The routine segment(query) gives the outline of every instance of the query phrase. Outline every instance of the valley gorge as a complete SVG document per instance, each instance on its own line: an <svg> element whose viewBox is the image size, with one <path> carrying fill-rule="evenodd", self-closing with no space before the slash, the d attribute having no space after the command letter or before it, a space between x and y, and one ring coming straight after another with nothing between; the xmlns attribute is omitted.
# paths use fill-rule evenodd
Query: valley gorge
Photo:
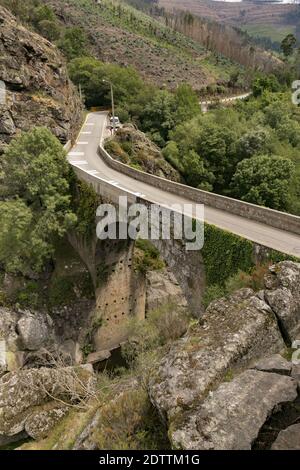
<svg viewBox="0 0 300 470"><path fill-rule="evenodd" d="M191 99L190 88L180 88L181 81L187 78L199 93L211 85L222 86L229 81L227 68L224 80L211 65L201 70L202 57L184 52L173 70L175 54L163 33L163 46L170 53L164 67L162 54L147 77L145 63L140 65L142 79L134 75L135 55L118 70L120 58L113 46L116 31L139 47L143 47L133 33L121 28L121 8L113 3L103 6L105 29L92 13L102 2L92 2L91 15L97 28L88 39L91 45L70 59L80 34L76 28L76 15L81 14L81 22L86 28L87 18L82 13L89 3L61 2L55 0L47 3L55 10L62 31L55 44L37 33L32 25L21 21L0 4L0 83L4 98L0 102L0 450L37 451L129 451L300 450L300 259L286 250L282 252L250 236L246 236L202 220L204 248L190 251L186 247L187 239L100 239L96 230L99 219L98 207L105 204L118 210L116 195L129 194L129 200L143 204L149 212L155 198L139 192L137 175L129 179L131 171L143 172L142 178L159 177L156 189L164 190L170 183L213 196L208 180L213 183L217 178L201 161L196 163L196 146L192 140L200 141L196 125L204 118L200 109L199 95ZM100 166L90 170L87 152L90 143L96 147L96 158L102 159L101 152L127 168L129 191L121 182L102 174ZM271 126L268 122L268 135L258 127L258 133L236 143L226 134L232 164L236 153L250 151L245 160L257 158L250 147L260 147L263 140L274 150L268 140ZM261 204L259 208L291 222L291 238L296 240L299 216ZM7 191L8 166L13 157L14 144L20 169L15 170L17 192ZM225 152L221 132L214 130L213 117L207 116L214 144L207 143L209 157L218 145ZM230 194L216 197L233 200L249 209L245 219L251 222L251 208L258 208L255 202L233 199ZM86 109L85 102L101 85L106 87L99 95L103 101ZM156 81L163 82L153 111L147 103ZM97 126L88 117L106 116L101 138L92 132ZM270 229L270 239L276 232L285 233L283 228L256 219L256 226ZM192 141L187 163L181 155L180 137ZM133 89L141 101L137 104L127 97L129 113L120 97ZM281 60L268 54L264 72L271 73ZM184 123L185 98L191 108L190 135ZM29 136L33 154L16 146L23 136ZM192 169L205 180L204 185L189 182ZM221 151L215 164L217 177L225 166ZM224 106L216 118L219 123L232 108ZM178 95L176 103L166 94L167 86ZM163 117L160 133L151 123ZM43 254L36 265L29 263L39 251ZM150 84L143 97L142 84L149 79ZM15 204L17 209L10 220L9 206ZM32 229L40 224L46 230L35 233ZM31 178L37 166L38 184ZM269 102L268 113L278 116ZM186 47L196 47L186 36ZM130 72L134 77L132 87L128 85ZM16 257L9 257L14 242ZM259 127L263 121L263 112L259 110ZM266 101L271 91L267 90L261 99ZM53 181L60 181L60 195ZM54 26L41 22L53 33ZM155 49L154 38L147 39ZM241 125L234 118L232 127Z"/></svg>

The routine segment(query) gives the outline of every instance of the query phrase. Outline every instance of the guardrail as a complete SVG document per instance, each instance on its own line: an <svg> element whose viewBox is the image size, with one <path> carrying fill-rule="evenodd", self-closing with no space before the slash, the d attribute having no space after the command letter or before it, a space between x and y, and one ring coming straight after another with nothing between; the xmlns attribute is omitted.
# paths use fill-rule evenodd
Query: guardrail
<svg viewBox="0 0 300 470"><path fill-rule="evenodd" d="M67 153L71 150L72 146L72 142L70 139L64 146L64 148Z"/></svg>
<svg viewBox="0 0 300 470"><path fill-rule="evenodd" d="M100 156L109 167L134 179L153 186L176 195L180 195L197 203L206 205L218 209L258 222L260 222L269 226L291 232L300 235L300 217L260 206L224 196L197 189L156 176L144 172L133 168L112 158L100 144L98 148L98 152Z"/></svg>

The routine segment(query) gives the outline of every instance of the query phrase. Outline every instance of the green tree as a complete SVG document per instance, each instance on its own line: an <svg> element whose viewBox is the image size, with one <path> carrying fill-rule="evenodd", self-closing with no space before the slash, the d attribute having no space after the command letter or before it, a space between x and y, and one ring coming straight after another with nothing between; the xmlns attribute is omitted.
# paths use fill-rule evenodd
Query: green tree
<svg viewBox="0 0 300 470"><path fill-rule="evenodd" d="M238 163L236 172L233 177L232 184L235 196L245 201L257 204L279 210L287 210L289 199L289 190L290 184L295 172L295 167L292 161L281 157L273 158L266 156L257 156L242 161Z"/></svg>
<svg viewBox="0 0 300 470"><path fill-rule="evenodd" d="M22 200L16 199L17 200L1 201L0 204L0 216L1 220L0 241L0 260L2 264L7 272L25 272L28 268L28 254L30 257L30 235L32 230L33 216L32 212Z"/></svg>
<svg viewBox="0 0 300 470"><path fill-rule="evenodd" d="M176 107L175 122L178 123L189 120L195 116L201 113L201 107L200 109L199 99L197 95L189 84L184 83L179 85L175 93Z"/></svg>
<svg viewBox="0 0 300 470"><path fill-rule="evenodd" d="M161 140L155 139L159 145L164 146L168 138L170 130L174 128L175 124L176 100L174 95L165 90L160 90L154 95L152 99L145 108L142 119L142 124L143 130L150 132L153 136L156 133L160 134Z"/></svg>
<svg viewBox="0 0 300 470"><path fill-rule="evenodd" d="M37 28L41 35L42 35L47 39L52 42L57 40L60 38L61 30L59 26L56 22L47 20L43 20L41 21L40 21Z"/></svg>
<svg viewBox="0 0 300 470"><path fill-rule="evenodd" d="M209 171L205 168L204 162L201 158L195 151L191 150L183 157L183 161L184 175L186 180L189 185L208 191L211 191L213 186L212 185L215 179L213 173Z"/></svg>
<svg viewBox="0 0 300 470"><path fill-rule="evenodd" d="M77 221L70 207L70 198L69 183L70 171L64 150L59 141L45 128L36 128L29 132L22 134L10 143L1 161L2 172L1 176L5 201L1 209L7 228L12 227L14 219L17 223L15 237L20 239L17 246L16 255L11 262L7 263L7 259L3 254L7 248L10 252L10 247L6 245L8 237L1 237L0 260L8 270L20 271L41 270L44 264L50 257L54 250L54 245L57 238L63 236L67 229ZM18 222L19 215L24 208L24 214ZM26 243L21 242L22 236Z"/></svg>
<svg viewBox="0 0 300 470"><path fill-rule="evenodd" d="M276 92L280 91L280 85L275 75L271 74L267 76L266 75L260 76L259 76L253 81L252 86L253 96L256 97L261 96L265 90L266 91Z"/></svg>
<svg viewBox="0 0 300 470"><path fill-rule="evenodd" d="M280 47L284 55L287 57L291 55L292 55L294 48L296 45L297 41L296 37L292 34L288 34L282 41Z"/></svg>
<svg viewBox="0 0 300 470"><path fill-rule="evenodd" d="M204 160L206 168L215 175L214 190L220 192L227 188L234 172L236 163L232 150L233 144L236 138L234 132L227 128L211 123L207 123L200 131L197 141L196 151Z"/></svg>
<svg viewBox="0 0 300 470"><path fill-rule="evenodd" d="M241 157L241 159L252 157L256 154L260 153L261 154L265 152L268 143L270 138L269 132L263 128L256 128L242 135L237 142L237 151Z"/></svg>
<svg viewBox="0 0 300 470"><path fill-rule="evenodd" d="M83 30L79 27L70 27L65 30L63 37L58 44L58 46L62 51L65 55L69 61L77 57L85 56L86 51L86 47L87 41L86 36Z"/></svg>
<svg viewBox="0 0 300 470"><path fill-rule="evenodd" d="M183 174L184 173L184 169L181 157L180 156L180 151L178 146L176 142L173 141L169 141L163 150L162 153L165 159L175 168L180 172Z"/></svg>
<svg viewBox="0 0 300 470"><path fill-rule="evenodd" d="M118 107L126 106L128 112L130 107L134 102L138 102L141 92L145 87L143 81L135 70L131 67L124 68L114 64L105 64L94 58L90 57L81 57L75 59L70 62L68 67L70 76L72 80L76 85L81 86L85 99L87 107L96 106L109 106L111 102L110 89L107 80L112 81L114 88L115 102Z"/></svg>

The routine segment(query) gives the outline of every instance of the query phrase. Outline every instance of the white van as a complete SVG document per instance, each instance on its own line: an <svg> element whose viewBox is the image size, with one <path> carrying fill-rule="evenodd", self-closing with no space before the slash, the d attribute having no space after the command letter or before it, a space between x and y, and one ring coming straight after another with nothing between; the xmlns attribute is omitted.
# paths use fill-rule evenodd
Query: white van
<svg viewBox="0 0 300 470"><path fill-rule="evenodd" d="M115 128L120 128L121 126L120 120L119 117L115 116L114 119L112 116L110 119L110 124L113 128L115 125Z"/></svg>

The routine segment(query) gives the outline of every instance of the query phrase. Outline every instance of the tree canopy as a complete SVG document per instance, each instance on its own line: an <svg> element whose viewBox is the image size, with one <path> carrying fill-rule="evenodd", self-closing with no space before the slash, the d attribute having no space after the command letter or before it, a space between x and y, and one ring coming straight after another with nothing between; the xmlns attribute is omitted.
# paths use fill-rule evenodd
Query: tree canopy
<svg viewBox="0 0 300 470"><path fill-rule="evenodd" d="M239 198L245 201L273 208L279 210L287 210L289 189L295 169L293 163L288 159L280 157L276 158L271 158L268 156L257 156L239 162L236 172L233 177L232 182L232 186L234 190L234 194Z"/></svg>
<svg viewBox="0 0 300 470"><path fill-rule="evenodd" d="M71 199L69 189L69 183L70 169L66 159L65 151L59 141L45 128L36 128L29 132L22 134L12 141L1 160L1 181L3 188L2 200L0 204L1 219L3 228L0 239L0 261L8 271L25 273L29 270L41 270L53 252L56 239L64 234L66 230L76 222L76 218L71 209Z"/></svg>

